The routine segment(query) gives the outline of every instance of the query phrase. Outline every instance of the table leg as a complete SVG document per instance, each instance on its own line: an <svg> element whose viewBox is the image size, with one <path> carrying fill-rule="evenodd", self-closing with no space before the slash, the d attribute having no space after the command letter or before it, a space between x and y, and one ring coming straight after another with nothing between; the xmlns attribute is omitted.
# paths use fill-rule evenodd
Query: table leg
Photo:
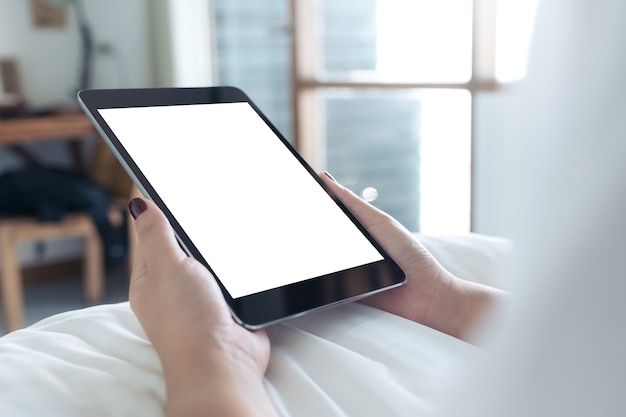
<svg viewBox="0 0 626 417"><path fill-rule="evenodd" d="M1 256L0 263L1 273L3 302L5 321L5 330L7 333L23 327L24 321L24 304L22 285L23 285L18 264L16 243L12 238L10 228L0 227L0 248Z"/></svg>

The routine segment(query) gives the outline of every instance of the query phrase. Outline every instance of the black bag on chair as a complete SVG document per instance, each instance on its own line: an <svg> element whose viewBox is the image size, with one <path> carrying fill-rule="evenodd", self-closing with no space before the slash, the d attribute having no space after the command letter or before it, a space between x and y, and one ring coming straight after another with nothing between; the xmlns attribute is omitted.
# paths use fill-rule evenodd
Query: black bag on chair
<svg viewBox="0 0 626 417"><path fill-rule="evenodd" d="M0 212L18 215L32 216L43 222L59 221L67 212L84 212L90 214L102 239L105 255L108 262L118 262L127 258L127 237L125 225L114 227L108 219L107 214L110 202L110 198L107 192L79 173L58 168L40 167L30 167L6 173L0 176Z"/></svg>

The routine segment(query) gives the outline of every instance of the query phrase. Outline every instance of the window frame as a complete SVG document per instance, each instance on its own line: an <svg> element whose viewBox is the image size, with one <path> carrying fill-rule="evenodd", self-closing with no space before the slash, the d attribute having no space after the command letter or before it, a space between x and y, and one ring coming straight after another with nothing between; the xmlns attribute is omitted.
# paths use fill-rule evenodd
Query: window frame
<svg viewBox="0 0 626 417"><path fill-rule="evenodd" d="M298 152L315 168L321 168L322 150L320 128L323 123L316 97L318 91L330 88L343 88L356 90L375 89L383 90L438 89L452 89L469 91L471 99L470 118L470 231L474 230L475 153L476 148L475 131L476 119L476 93L500 90L501 84L497 82L495 69L496 47L495 35L496 25L496 0L473 0L472 14L472 50L471 77L467 82L457 83L370 82L324 79L318 76L318 58L321 52L317 44L319 23L312 16L318 17L317 0L290 0L291 19L293 31L292 46L291 74L293 143Z"/></svg>

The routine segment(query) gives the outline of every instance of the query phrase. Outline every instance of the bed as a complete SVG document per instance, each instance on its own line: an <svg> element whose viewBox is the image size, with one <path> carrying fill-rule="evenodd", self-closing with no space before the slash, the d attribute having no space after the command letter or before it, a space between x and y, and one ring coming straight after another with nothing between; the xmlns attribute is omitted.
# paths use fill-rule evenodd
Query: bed
<svg viewBox="0 0 626 417"><path fill-rule="evenodd" d="M461 364L474 359L482 353L479 348L431 329L358 303L350 303L280 325L272 329L272 354L265 383L276 406L283 416L399 416L425 414L437 408L443 388L453 380ZM164 416L165 389L159 360L130 309L127 302L70 311L47 318L31 326L0 338L0 416L116 416ZM511 245L507 240L475 234L459 236L419 236L420 240L442 264L458 276L498 287L507 288L503 272Z"/></svg>

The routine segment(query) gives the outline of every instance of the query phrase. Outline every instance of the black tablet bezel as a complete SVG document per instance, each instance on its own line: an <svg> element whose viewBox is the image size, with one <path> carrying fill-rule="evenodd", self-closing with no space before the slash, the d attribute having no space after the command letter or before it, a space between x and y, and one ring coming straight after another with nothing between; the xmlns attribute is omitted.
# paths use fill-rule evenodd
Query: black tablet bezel
<svg viewBox="0 0 626 417"><path fill-rule="evenodd" d="M179 240L188 253L208 268L215 277L237 321L248 328L259 328L318 309L363 297L401 285L406 281L404 273L366 229L321 180L315 172L251 100L240 90L234 87L205 87L201 88L169 88L85 90L79 92L78 97L82 108L102 135L130 176L145 195L157 204L169 220ZM99 109L220 103L228 103L245 102L250 105L312 176L382 255L384 259L374 263L303 281L234 299L229 293L172 214L99 113Z"/></svg>

